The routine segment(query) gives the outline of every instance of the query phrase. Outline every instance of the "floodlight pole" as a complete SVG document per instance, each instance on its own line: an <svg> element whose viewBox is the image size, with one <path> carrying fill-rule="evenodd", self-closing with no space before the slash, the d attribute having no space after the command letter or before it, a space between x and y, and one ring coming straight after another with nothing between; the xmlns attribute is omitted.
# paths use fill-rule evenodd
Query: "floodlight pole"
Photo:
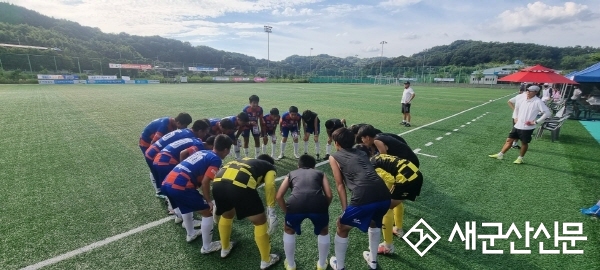
<svg viewBox="0 0 600 270"><path fill-rule="evenodd" d="M269 75L270 73L270 34L272 31L272 27L270 26L265 25L264 28L264 32L266 32L268 36L268 65Z"/></svg>
<svg viewBox="0 0 600 270"><path fill-rule="evenodd" d="M425 83L424 74L425 59L425 53L423 56L423 64L422 73L422 77L423 83Z"/></svg>
<svg viewBox="0 0 600 270"><path fill-rule="evenodd" d="M309 59L309 76L312 76L312 52L313 48L310 48Z"/></svg>
<svg viewBox="0 0 600 270"><path fill-rule="evenodd" d="M381 52L381 57L380 68L380 72L379 76L380 78L380 82L381 84L382 76L382 72L383 56L383 45L388 43L385 41L381 41L380 43L382 47Z"/></svg>

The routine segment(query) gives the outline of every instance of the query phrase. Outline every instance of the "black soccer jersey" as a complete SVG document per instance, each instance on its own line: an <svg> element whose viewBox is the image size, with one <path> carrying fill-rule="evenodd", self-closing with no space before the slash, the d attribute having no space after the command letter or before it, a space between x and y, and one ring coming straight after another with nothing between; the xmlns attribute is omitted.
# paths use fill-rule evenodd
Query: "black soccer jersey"
<svg viewBox="0 0 600 270"><path fill-rule="evenodd" d="M332 155L338 163L344 178L344 182L346 186L352 193L350 203L350 205L357 206L390 199L390 194L384 182L377 174L368 157L364 151L356 149L342 149Z"/></svg>
<svg viewBox="0 0 600 270"><path fill-rule="evenodd" d="M387 154L398 157L402 159L407 159L418 167L419 167L420 163L417 156L408 145L390 136L386 135L378 134L375 138L375 140L378 140L384 143L387 147Z"/></svg>
<svg viewBox="0 0 600 270"><path fill-rule="evenodd" d="M324 175L321 171L310 168L300 168L289 173L288 178L289 186L292 190L290 195L287 199L287 205L288 213L328 213L328 202L323 189L323 179Z"/></svg>

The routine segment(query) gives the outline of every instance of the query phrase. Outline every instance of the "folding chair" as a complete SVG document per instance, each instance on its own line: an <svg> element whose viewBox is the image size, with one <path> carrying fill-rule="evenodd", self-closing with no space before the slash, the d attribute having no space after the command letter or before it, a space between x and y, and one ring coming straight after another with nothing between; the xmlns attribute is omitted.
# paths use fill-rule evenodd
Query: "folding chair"
<svg viewBox="0 0 600 270"><path fill-rule="evenodd" d="M567 114L562 117L557 119L553 119L547 120L540 126L536 135L536 139L538 139L542 137L544 129L545 130L549 130L551 133L551 141L553 142L558 140L559 135L561 126L563 125L565 121L569 118L569 114Z"/></svg>

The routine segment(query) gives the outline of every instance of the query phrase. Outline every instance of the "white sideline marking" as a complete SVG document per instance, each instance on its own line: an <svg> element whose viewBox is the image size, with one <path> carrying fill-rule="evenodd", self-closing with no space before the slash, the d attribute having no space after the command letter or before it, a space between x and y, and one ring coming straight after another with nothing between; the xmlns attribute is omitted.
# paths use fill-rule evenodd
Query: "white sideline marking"
<svg viewBox="0 0 600 270"><path fill-rule="evenodd" d="M429 157L437 158L437 156L425 154L423 153L417 153L417 154Z"/></svg>
<svg viewBox="0 0 600 270"><path fill-rule="evenodd" d="M22 268L24 270L30 270L39 269L46 266L62 261L103 246L126 237L143 231L165 223L174 218L172 217L167 217L162 219L146 224L128 231L105 239L80 248L60 255L50 259Z"/></svg>
<svg viewBox="0 0 600 270"><path fill-rule="evenodd" d="M460 129L455 129L452 131L456 132Z"/></svg>
<svg viewBox="0 0 600 270"><path fill-rule="evenodd" d="M470 122L465 123L468 125L472 123Z"/></svg>
<svg viewBox="0 0 600 270"><path fill-rule="evenodd" d="M444 138L442 137L437 137L436 140L438 140L438 141Z"/></svg>
<svg viewBox="0 0 600 270"><path fill-rule="evenodd" d="M421 150L422 149L418 148L414 150L413 151L413 152L418 154Z"/></svg>
<svg viewBox="0 0 600 270"><path fill-rule="evenodd" d="M26 270L38 269L73 257L78 255L108 244L126 237L160 225L172 219L172 217L167 217L141 226L124 233L119 234L91 244L83 247L43 261L26 267L21 269ZM407 134L428 126L441 122L490 103L492 102L486 102L462 111L444 118L435 121L398 134L400 136ZM316 164L316 168L329 163L329 161L323 161ZM438 158L436 156L430 155L414 152L421 155ZM281 176L275 179L279 181L283 180L286 176ZM497 99L497 100L514 95L513 93ZM432 145L434 143L430 142L425 145L428 146ZM465 127L463 124L461 127Z"/></svg>
<svg viewBox="0 0 600 270"><path fill-rule="evenodd" d="M448 132L444 135L451 135L453 133L450 132Z"/></svg>

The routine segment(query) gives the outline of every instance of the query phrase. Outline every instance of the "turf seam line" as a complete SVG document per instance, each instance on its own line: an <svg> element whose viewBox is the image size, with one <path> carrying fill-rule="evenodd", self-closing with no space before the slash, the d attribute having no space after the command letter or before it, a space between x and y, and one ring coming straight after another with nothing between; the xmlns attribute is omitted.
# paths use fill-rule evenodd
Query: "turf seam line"
<svg viewBox="0 0 600 270"><path fill-rule="evenodd" d="M173 219L173 217L167 217L162 219L149 223L120 234L113 236L107 238L103 240L95 242L89 245L80 248L43 261L37 263L26 267L21 270L30 270L39 269L43 267L51 265L59 262L76 256L111 243L134 234L138 233L157 226L165 223Z"/></svg>

